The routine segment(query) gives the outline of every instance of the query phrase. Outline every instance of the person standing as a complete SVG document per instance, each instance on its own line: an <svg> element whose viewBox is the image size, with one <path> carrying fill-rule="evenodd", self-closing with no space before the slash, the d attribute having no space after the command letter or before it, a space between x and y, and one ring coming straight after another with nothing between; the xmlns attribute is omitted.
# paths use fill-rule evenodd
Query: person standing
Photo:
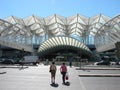
<svg viewBox="0 0 120 90"><path fill-rule="evenodd" d="M62 80L64 85L65 83L65 77L67 72L67 68L65 64L66 63L63 63L60 68L60 71L62 75Z"/></svg>
<svg viewBox="0 0 120 90"><path fill-rule="evenodd" d="M52 65L50 65L50 70L49 71L51 74L51 83L54 84L55 84L55 77L57 68L56 67L55 62L52 62Z"/></svg>
<svg viewBox="0 0 120 90"><path fill-rule="evenodd" d="M72 67L72 63L73 57L70 57L69 60L69 66Z"/></svg>
<svg viewBox="0 0 120 90"><path fill-rule="evenodd" d="M72 67L72 61L70 59L69 64L69 66Z"/></svg>

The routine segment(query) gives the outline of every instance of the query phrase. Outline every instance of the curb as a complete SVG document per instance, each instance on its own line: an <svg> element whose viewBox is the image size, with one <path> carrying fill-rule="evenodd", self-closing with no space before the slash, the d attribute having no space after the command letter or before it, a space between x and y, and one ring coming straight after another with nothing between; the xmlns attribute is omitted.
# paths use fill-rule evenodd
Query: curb
<svg viewBox="0 0 120 90"><path fill-rule="evenodd" d="M76 70L120 70L120 68L83 68L79 69L81 68L76 68Z"/></svg>
<svg viewBox="0 0 120 90"><path fill-rule="evenodd" d="M120 77L120 74L79 74L81 75L77 75L80 77Z"/></svg>
<svg viewBox="0 0 120 90"><path fill-rule="evenodd" d="M15 68L13 69L19 68L17 69L22 68L29 68L26 66L21 67L23 66L21 66L17 67L19 66L14 67L10 66L4 66L0 67L1 68Z"/></svg>

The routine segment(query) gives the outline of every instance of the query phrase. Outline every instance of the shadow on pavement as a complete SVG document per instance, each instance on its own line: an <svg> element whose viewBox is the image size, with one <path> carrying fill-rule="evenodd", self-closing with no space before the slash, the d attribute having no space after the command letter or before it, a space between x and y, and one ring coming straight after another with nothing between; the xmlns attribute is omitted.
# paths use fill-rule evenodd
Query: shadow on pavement
<svg viewBox="0 0 120 90"><path fill-rule="evenodd" d="M53 87L57 87L60 86L56 83L54 84L49 84Z"/></svg>
<svg viewBox="0 0 120 90"><path fill-rule="evenodd" d="M8 72L0 72L0 74L6 74Z"/></svg>
<svg viewBox="0 0 120 90"><path fill-rule="evenodd" d="M69 83L68 81L64 84L62 85L70 86L70 81Z"/></svg>

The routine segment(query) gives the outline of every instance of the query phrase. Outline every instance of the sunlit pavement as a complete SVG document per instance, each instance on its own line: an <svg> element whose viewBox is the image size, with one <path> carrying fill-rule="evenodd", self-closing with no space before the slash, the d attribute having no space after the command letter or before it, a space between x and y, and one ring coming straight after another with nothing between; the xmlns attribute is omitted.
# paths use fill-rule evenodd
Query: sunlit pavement
<svg viewBox="0 0 120 90"><path fill-rule="evenodd" d="M56 81L56 85L58 86L52 86L51 83L50 75L49 70L49 66L50 65L46 66L42 64L43 65L33 66L12 66L6 67L8 66L2 66L0 69L1 74L0 75L0 90L55 90L53 89L62 90L119 90L120 86L119 84L120 82L120 78L118 77L88 77L90 76L84 77L80 77L79 75L83 74L81 75L99 74L120 74L119 70L76 70L76 67L74 67L70 68L68 65L68 69L69 79L68 81L70 84L69 86L65 85L62 84L62 77L60 71L60 66L57 66Z"/></svg>

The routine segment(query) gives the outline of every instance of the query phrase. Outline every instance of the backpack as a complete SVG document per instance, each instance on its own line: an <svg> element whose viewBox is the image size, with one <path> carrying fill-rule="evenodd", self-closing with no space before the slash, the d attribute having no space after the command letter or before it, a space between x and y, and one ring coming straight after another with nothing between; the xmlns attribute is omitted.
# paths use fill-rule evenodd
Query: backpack
<svg viewBox="0 0 120 90"><path fill-rule="evenodd" d="M57 71L56 70L56 66L55 65L51 65L50 67L50 71L53 70Z"/></svg>

